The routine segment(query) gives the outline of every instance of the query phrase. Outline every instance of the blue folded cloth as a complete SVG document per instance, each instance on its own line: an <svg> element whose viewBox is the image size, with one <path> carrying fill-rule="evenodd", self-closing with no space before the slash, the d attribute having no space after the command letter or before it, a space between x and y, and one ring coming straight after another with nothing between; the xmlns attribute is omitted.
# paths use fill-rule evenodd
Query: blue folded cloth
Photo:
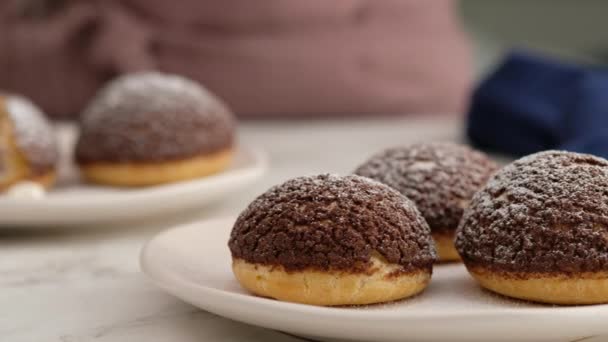
<svg viewBox="0 0 608 342"><path fill-rule="evenodd" d="M561 149L589 153L608 158L608 72L601 69L565 63L548 58L521 52L516 52L509 55L493 74L482 82L473 94L468 115L467 134L474 145L481 148L518 156L549 149Z"/></svg>

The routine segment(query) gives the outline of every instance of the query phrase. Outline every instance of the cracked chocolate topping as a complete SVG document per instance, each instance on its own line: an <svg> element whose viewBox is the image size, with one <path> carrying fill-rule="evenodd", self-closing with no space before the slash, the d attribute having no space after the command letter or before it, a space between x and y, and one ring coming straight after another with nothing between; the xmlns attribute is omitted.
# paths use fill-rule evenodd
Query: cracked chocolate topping
<svg viewBox="0 0 608 342"><path fill-rule="evenodd" d="M58 148L54 131L51 124L41 110L29 100L23 97L16 95L11 94L7 95L0 95L0 103L3 103L4 108L2 109L8 116L17 148L28 163L33 175L40 175L54 170L58 157ZM0 153L9 147L5 146L0 149Z"/></svg>
<svg viewBox="0 0 608 342"><path fill-rule="evenodd" d="M229 242L229 247L234 258L239 258L251 263L282 266L287 272L308 269L354 272L369 272L371 264L370 256L381 255L389 263L402 266L403 272L430 270L436 257L429 227L411 201L389 187L364 177L323 174L316 176L295 178L272 188L252 202L238 218L233 228Z"/></svg>
<svg viewBox="0 0 608 342"><path fill-rule="evenodd" d="M499 167L484 154L463 145L448 143L437 142L435 143L420 143L387 149L372 157L366 162L355 170L355 174L374 179L395 189L414 202L428 223L433 233L442 234L453 234L457 227L464 210L475 192L484 185L493 172Z"/></svg>
<svg viewBox="0 0 608 342"><path fill-rule="evenodd" d="M111 82L98 94L83 114L81 120L81 133L76 149L76 158L79 163L102 162L147 162L175 160L219 152L233 146L235 138L235 120L228 108L215 96L198 84L182 77L154 72L146 72L122 76Z"/></svg>
<svg viewBox="0 0 608 342"><path fill-rule="evenodd" d="M456 246L467 266L481 266L495 270L511 272L558 273L570 274L580 272L608 271L608 161L590 155L558 151L548 151L531 155L518 160L499 171L473 199L470 208L465 212L457 233Z"/></svg>

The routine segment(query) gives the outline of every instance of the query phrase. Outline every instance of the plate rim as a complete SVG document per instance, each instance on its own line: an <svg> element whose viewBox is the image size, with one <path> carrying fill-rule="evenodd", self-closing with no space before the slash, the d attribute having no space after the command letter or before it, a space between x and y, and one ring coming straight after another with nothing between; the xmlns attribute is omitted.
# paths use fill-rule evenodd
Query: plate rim
<svg viewBox="0 0 608 342"><path fill-rule="evenodd" d="M316 318L329 318L352 319L369 321L374 320L390 321L397 320L439 319L444 320L467 319L495 317L517 316L518 319L541 315L546 318L547 315L565 317L574 317L583 316L587 317L595 312L606 314L608 304L580 306L560 306L542 305L531 307L492 309L480 311L452 310L439 312L426 309L418 309L408 313L385 310L372 312L363 310L339 307L324 307L280 301L248 294L235 293L219 289L191 281L186 281L182 276L176 281L184 281L185 286L194 286L200 291L212 296L218 297L242 304L255 305L266 310L280 310L294 312ZM155 284L171 294L191 303L173 291L166 285L167 279L158 279L164 277L150 267L148 263L150 252L154 243L166 235L174 233L178 230L192 229L201 225L234 222L236 217L228 216L200 220L171 227L157 234L146 242L141 249L139 259L141 271Z"/></svg>
<svg viewBox="0 0 608 342"><path fill-rule="evenodd" d="M62 197L48 196L38 199L31 199L13 198L5 196L0 196L0 212L7 213L26 210L37 211L60 211L89 210L96 207L113 207L146 201L152 196L157 200L163 200L177 196L190 195L200 191L200 187L210 183L208 186L217 187L230 182L236 181L248 184L261 177L267 172L269 165L269 159L266 151L259 147L255 147L239 145L236 153L242 153L252 160L240 169L228 170L212 175L198 179L143 188L127 189L123 192L117 192L107 196L97 196L88 194L84 200L80 200L76 196ZM0 227L5 226L31 227L70 226L77 224L90 224L99 220L70 219L65 221L53 220L46 222L23 219L20 215L19 219L0 218ZM120 223L124 219L118 219L111 222ZM137 219L136 216L127 220ZM142 218L148 217L144 214Z"/></svg>

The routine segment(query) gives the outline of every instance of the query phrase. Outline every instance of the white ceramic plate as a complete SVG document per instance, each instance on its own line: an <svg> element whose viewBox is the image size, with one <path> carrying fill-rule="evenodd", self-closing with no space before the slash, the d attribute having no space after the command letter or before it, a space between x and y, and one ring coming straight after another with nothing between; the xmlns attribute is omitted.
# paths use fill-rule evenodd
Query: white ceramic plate
<svg viewBox="0 0 608 342"><path fill-rule="evenodd" d="M394 303L359 307L328 308L289 303L253 296L241 289L231 273L231 260L227 242L234 219L218 219L176 227L162 233L146 244L141 255L142 269L158 286L189 303L216 314L242 322L316 339L346 339L363 341L608 341L608 305L572 307L556 307L532 304L500 297L480 289L460 264L437 265L430 285L424 293L414 298Z"/></svg>
<svg viewBox="0 0 608 342"><path fill-rule="evenodd" d="M59 184L43 198L35 199L0 196L0 225L5 226L36 227L43 226L47 227L108 222L141 218L182 210L200 207L244 187L262 176L267 167L266 155L260 150L240 147L237 151L233 162L229 169L217 174L194 180L164 185L133 189L96 186L80 182L77 172L69 162L64 162L60 174Z"/></svg>

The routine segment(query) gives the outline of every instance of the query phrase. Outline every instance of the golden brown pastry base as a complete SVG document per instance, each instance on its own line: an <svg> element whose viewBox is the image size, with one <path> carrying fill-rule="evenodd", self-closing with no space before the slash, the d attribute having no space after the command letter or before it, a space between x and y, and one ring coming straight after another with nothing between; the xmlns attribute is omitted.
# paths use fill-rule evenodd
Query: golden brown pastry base
<svg viewBox="0 0 608 342"><path fill-rule="evenodd" d="M233 157L233 150L231 148L226 150L209 155L203 155L181 160L171 161L165 161L153 163L115 163L103 162L80 165L81 172L85 179L90 182L107 185L131 187L146 186L169 183L193 179L202 177L222 171L228 167Z"/></svg>
<svg viewBox="0 0 608 342"><path fill-rule="evenodd" d="M530 301L553 304L568 305L595 304L608 303L608 272L584 273L577 275L554 275L532 274L525 278L505 272L496 272L480 267L468 267L469 272L484 288L506 296Z"/></svg>
<svg viewBox="0 0 608 342"><path fill-rule="evenodd" d="M38 183L47 189L51 187L55 183L56 179L56 173L55 171L51 171L44 174L31 177L26 180Z"/></svg>
<svg viewBox="0 0 608 342"><path fill-rule="evenodd" d="M431 233L434 240L438 256L440 262L447 262L460 261L461 259L454 245L454 235L443 233Z"/></svg>
<svg viewBox="0 0 608 342"><path fill-rule="evenodd" d="M431 272L423 270L412 273L389 274L397 270L398 266L387 264L374 257L372 269L377 269L370 274L360 273L327 272L308 270L287 273L282 267L253 264L240 259L234 259L232 267L235 275L242 287L259 296L274 298L283 301L324 306L351 305L359 305L386 302L402 299L419 293L424 290L431 278Z"/></svg>

